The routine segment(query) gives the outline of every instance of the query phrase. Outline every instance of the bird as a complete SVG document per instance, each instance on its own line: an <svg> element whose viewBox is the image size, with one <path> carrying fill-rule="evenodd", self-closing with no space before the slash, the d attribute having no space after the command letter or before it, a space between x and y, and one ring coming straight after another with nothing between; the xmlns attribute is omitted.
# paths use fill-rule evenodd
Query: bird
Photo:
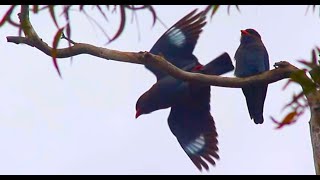
<svg viewBox="0 0 320 180"><path fill-rule="evenodd" d="M217 143L218 143L215 123L210 112L210 86L194 82L188 82L174 78L161 70L151 66L146 65L144 66L156 76L157 82L147 91L140 96L136 104L136 118L143 114L148 114L154 111L172 107L168 119L168 124L171 131L175 136L181 147L193 163L201 172L203 167L209 171L209 167L205 160L215 166L215 159L219 159ZM229 54L225 52L204 66L199 63L195 55L192 54L203 27L206 24L203 12L196 13L197 9L195 9L177 22L164 33L158 40L151 49L150 53L163 56L164 58L177 67L189 72L193 72L216 75L220 75L232 71L234 67L230 58Z"/></svg>
<svg viewBox="0 0 320 180"><path fill-rule="evenodd" d="M270 70L269 63L269 56L267 50L262 41L261 36L255 29L249 28L241 31L240 44L235 54L235 71L234 73L236 77L246 77L256 75L264 72ZM246 99L247 106L251 119L253 119L255 124L261 124L264 122L263 113L265 99L267 94L268 84L253 84L246 87L242 88L243 93Z"/></svg>

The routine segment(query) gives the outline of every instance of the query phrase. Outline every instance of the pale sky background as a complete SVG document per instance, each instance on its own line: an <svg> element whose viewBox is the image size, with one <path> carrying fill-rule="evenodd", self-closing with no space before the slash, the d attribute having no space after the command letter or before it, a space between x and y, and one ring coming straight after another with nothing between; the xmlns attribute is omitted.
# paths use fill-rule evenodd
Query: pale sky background
<svg viewBox="0 0 320 180"><path fill-rule="evenodd" d="M240 89L212 87L211 104L211 112L215 120L218 133L220 159L215 166L210 166L210 172L199 172L180 146L168 127L167 120L169 109L158 111L135 119L135 104L140 95L150 88L155 81L155 77L141 65L109 61L87 55L74 56L72 66L69 59L59 60L63 81L58 77L50 58L38 50L25 45L7 43L5 37L11 35L17 35L17 31L7 25L0 29L1 44L0 77L0 174L213 174L315 174L308 122L310 117L309 112L305 113L297 123L279 130L275 130L276 125L270 120L269 115L279 119L283 118L289 110L281 112L282 107L291 100L292 94L302 90L296 85L290 85L286 91L281 91L286 79L270 85L266 99L264 111L265 123L257 126L250 120L244 97ZM225 51L233 57L239 43L241 29L254 28L260 33L269 53L271 68L276 61L285 60L299 67L303 66L295 61L302 58L310 58L311 49L316 45L320 46L319 32L320 28L319 9L313 14L310 10L305 16L306 6L240 6L241 13L231 6L231 15L227 14L226 6L222 6L204 28L194 52L201 62L205 64ZM156 41L167 29L158 22L153 29L150 12L138 12L141 36L139 41L136 25L130 23L132 16L129 12L126 29L119 39L105 47L106 39L97 27L91 25L84 15L76 12L72 12L72 39L77 42L84 42L113 49L125 51L140 51L149 50ZM168 27L196 8L204 9L205 6L155 6L157 14ZM44 13L31 17L31 21L41 38L51 44L53 36L56 30L48 14ZM110 34L118 28L116 16L109 16L109 23L102 21L102 25ZM1 16L8 8L0 7ZM234 76L232 71L224 76Z"/></svg>

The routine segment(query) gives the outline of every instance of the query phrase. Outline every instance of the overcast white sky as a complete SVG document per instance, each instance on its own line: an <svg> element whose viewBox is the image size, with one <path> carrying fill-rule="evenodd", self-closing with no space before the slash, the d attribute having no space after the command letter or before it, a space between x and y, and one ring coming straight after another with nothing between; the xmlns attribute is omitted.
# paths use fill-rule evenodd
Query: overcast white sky
<svg viewBox="0 0 320 180"><path fill-rule="evenodd" d="M276 125L269 119L269 115L281 120L288 111L281 112L282 107L291 99L293 93L301 91L298 85L290 85L286 91L281 91L286 79L270 85L265 105L265 124L256 126L249 118L244 97L240 89L212 87L211 112L215 120L218 133L220 159L215 166L210 166L210 172L199 172L184 152L168 128L167 121L169 109L158 111L135 119L135 102L155 81L155 77L141 65L130 64L113 61L108 61L87 55L74 56L72 66L69 59L59 60L63 81L59 78L52 64L51 58L39 51L26 45L7 43L5 37L11 35L17 35L17 31L5 25L0 32L1 41L0 80L0 174L315 174L314 170L308 122L311 114L305 113L294 125L278 130L274 129ZM227 15L226 6L223 6L204 28L195 50L197 57L205 64L226 50L232 58L239 44L240 29L253 28L260 33L269 53L271 68L276 61L286 60L297 66L302 67L296 60L310 57L310 50L316 45L320 45L319 31L320 27L319 9L314 15L310 12L305 16L306 6L240 6L241 14L232 6L231 15ZM151 28L152 20L148 12L138 12L141 36L139 41L136 25L130 23L131 14L128 15L128 21L125 31L118 40L105 47L125 51L140 51L149 50L156 41L167 29L158 22ZM106 39L97 28L92 26L84 15L75 12L71 14L73 26L72 37L74 41L90 43L99 46L104 46ZM192 6L155 6L157 14L168 27L197 7L203 8L206 6ZM48 15L30 16L38 34L51 45L55 28ZM117 29L117 18L110 16L110 22L101 24L111 33ZM1 7L0 11L2 16L6 7ZM234 76L232 71L224 76Z"/></svg>

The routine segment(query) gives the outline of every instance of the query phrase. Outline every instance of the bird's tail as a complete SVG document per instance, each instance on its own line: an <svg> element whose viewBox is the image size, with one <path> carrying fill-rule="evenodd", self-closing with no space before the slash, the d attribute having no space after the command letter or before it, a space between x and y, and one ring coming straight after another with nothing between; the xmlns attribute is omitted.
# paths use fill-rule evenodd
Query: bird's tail
<svg viewBox="0 0 320 180"><path fill-rule="evenodd" d="M235 69L233 65L230 57L228 53L225 52L219 56L204 66L203 67L201 70L202 73L210 75L221 75L229 72Z"/></svg>
<svg viewBox="0 0 320 180"><path fill-rule="evenodd" d="M256 125L257 124L262 124L264 121L263 114L264 104L268 86L262 85L251 85L251 86L243 88L242 90L245 96L248 109L251 119L253 119Z"/></svg>

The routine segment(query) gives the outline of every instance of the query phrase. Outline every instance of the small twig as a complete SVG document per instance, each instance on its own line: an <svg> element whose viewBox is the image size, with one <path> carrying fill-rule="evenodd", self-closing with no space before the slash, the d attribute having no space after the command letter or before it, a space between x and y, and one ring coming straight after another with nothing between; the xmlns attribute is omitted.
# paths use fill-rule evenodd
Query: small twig
<svg viewBox="0 0 320 180"><path fill-rule="evenodd" d="M65 36L65 35L62 31L61 39L65 39L66 40L72 44L74 44L72 45L79 44L75 42L69 38Z"/></svg>

